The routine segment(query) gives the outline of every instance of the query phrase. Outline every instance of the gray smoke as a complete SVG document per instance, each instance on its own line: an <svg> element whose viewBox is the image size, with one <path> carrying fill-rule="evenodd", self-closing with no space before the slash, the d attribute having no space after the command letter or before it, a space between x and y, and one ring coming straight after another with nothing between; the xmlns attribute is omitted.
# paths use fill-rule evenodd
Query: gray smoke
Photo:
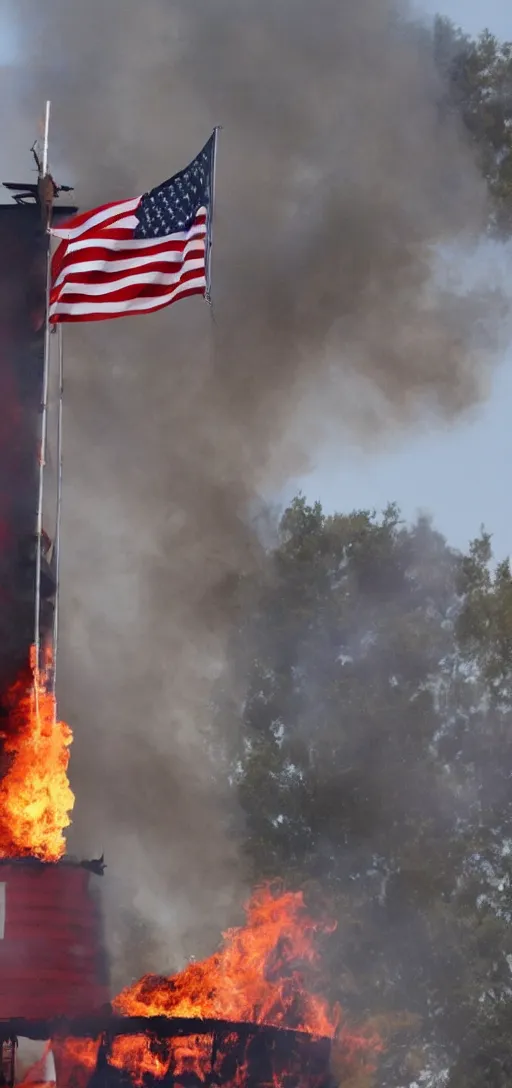
<svg viewBox="0 0 512 1088"><path fill-rule="evenodd" d="M498 341L491 332L501 312L499 295L444 282L433 276L439 244L471 245L486 217L484 186L454 119L443 115L426 32L408 21L406 9L387 0L188 0L46 0L17 0L13 12L23 53L17 70L4 73L5 102L20 113L15 150L28 143L44 97L53 98L52 162L61 180L74 182L80 207L142 192L184 165L202 146L215 123L223 124L218 167L214 262L214 322L202 301L192 300L152 317L66 329L66 467L60 678L61 707L76 732L72 773L77 802L71 846L78 851L106 850L109 933L120 980L146 969L168 970L190 953L207 953L239 905L244 878L237 842L238 817L226 766L235 737L226 737L210 710L213 686L225 667L226 642L236 620L238 576L257 565L260 545L249 515L260 492L270 493L302 469L326 430L372 436L379 429L457 415L480 399Z"/></svg>

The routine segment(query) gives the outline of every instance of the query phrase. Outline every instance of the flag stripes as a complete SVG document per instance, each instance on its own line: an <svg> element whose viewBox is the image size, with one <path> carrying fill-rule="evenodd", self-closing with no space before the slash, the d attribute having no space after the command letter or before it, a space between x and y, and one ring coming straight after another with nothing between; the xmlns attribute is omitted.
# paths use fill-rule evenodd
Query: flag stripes
<svg viewBox="0 0 512 1088"><path fill-rule="evenodd" d="M206 287L206 255L207 209L203 207L199 209L188 230L180 231L158 238L134 239L134 229L139 220L132 213L139 205L139 199L119 202L76 217L71 223L51 232L62 240L53 257L49 321L100 320L157 310L181 298L197 294L204 295Z"/></svg>

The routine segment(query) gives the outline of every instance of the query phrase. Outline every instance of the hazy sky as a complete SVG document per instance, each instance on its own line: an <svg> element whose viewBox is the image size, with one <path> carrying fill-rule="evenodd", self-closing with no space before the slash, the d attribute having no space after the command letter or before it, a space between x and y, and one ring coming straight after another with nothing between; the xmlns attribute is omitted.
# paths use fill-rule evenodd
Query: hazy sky
<svg viewBox="0 0 512 1088"><path fill-rule="evenodd" d="M509 479L512 462L512 349L495 378L491 396L485 405L475 412L472 419L449 429L436 429L420 436L397 436L395 446L383 451L377 456L367 456L355 449L333 450L332 446L317 458L317 469L307 478L299 483L308 498L321 500L326 509L382 508L389 500L397 501L406 517L412 518L419 509L431 512L437 525L453 545L464 547L469 539L476 535L482 522L493 535L496 555L512 554L512 500ZM472 34L486 27L503 39L512 39L512 4L507 0L437 0L423 0L417 9L433 13L439 10Z"/></svg>
<svg viewBox="0 0 512 1088"><path fill-rule="evenodd" d="M506 39L512 36L512 12L509 0L478 0L440 0L436 3L432 0L416 0L415 7L420 11L434 14L438 12L445 15L471 34L477 34L483 29L487 28L500 37Z"/></svg>

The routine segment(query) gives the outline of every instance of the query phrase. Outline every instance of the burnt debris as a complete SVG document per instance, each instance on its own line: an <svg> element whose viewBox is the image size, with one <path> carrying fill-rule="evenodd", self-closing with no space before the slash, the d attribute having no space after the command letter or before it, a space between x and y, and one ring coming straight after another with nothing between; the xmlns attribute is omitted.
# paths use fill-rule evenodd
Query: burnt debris
<svg viewBox="0 0 512 1088"><path fill-rule="evenodd" d="M120 1088L143 1083L149 1088L175 1088L201 1088L214 1085L233 1084L250 1088L266 1085L276 1085L291 1088L299 1084L305 1088L331 1088L330 1066L331 1040L288 1029L250 1023L195 1018L137 1017L118 1017L108 1005L102 1010L88 1017L39 1021L13 1020L0 1023L0 1038L6 1042L21 1037L33 1039L53 1039L58 1054L59 1044L70 1044L74 1054L80 1054L80 1048L75 1045L81 1040L98 1040L98 1048L94 1068L87 1071L87 1088ZM119 1046L120 1040L141 1040L149 1059L142 1069L130 1063L130 1053ZM68 1068L66 1079L71 1086L75 1080L83 1085L83 1067L78 1060L75 1074ZM191 1042L190 1053L198 1052L198 1036L201 1040L201 1060L187 1059L187 1039ZM155 1060L155 1072L150 1071L152 1056Z"/></svg>

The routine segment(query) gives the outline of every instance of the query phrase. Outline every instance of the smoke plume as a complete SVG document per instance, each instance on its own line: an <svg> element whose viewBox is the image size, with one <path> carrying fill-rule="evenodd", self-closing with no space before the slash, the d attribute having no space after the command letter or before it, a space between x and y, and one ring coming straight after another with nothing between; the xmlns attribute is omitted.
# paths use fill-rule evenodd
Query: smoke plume
<svg viewBox="0 0 512 1088"><path fill-rule="evenodd" d="M60 706L76 732L71 771L77 799L72 849L107 852L110 942L121 981L142 970L176 968L190 952L206 953L239 904L244 877L237 846L238 815L228 782L227 761L232 741L211 714L212 687L225 666L226 641L237 621L236 594L239 575L257 565L261 546L250 516L256 498L303 469L326 428L362 435L432 417L454 418L481 398L497 343L492 333L501 304L494 294L444 285L433 275L438 247L456 239L470 248L486 217L485 189L455 120L444 113L427 31L409 21L405 7L388 0L174 0L46 0L16 0L14 11L21 53L16 66L3 74L7 101L20 114L15 153L28 143L44 97L52 97L52 165L60 180L74 182L80 207L143 192L193 158L216 122L221 124L214 251L214 314L196 299L150 317L66 330L66 413L61 645L59 663Z"/></svg>

